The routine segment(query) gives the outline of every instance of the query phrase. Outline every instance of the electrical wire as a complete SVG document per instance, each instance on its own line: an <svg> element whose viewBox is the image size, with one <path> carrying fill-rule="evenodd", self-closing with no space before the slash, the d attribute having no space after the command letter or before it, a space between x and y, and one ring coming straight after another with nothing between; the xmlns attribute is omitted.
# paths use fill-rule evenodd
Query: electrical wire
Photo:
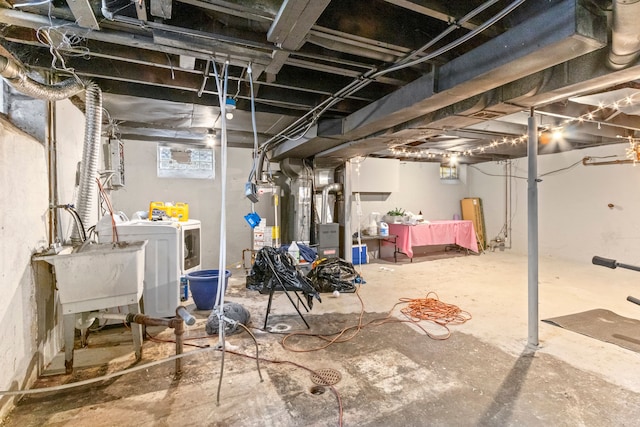
<svg viewBox="0 0 640 427"><path fill-rule="evenodd" d="M475 28L470 32L437 50L421 58L386 69L373 75L373 79L381 75L396 71L425 62L441 55L469 40L496 23L514 10L527 0L516 0L497 14L487 21ZM463 19L468 20L486 8L488 2L473 10L473 12L465 16Z"/></svg>
<svg viewBox="0 0 640 427"><path fill-rule="evenodd" d="M365 305L359 293L360 286L357 286L355 292L361 304L361 308L357 323L334 333L320 334L305 332L294 332L286 334L281 341L281 344L286 350L299 353L316 351L324 349L336 343L344 343L356 337L363 328L370 326L379 326L386 323L411 323L420 329L430 338L436 340L447 340L451 334L448 324L461 324L472 318L471 314L465 311L460 310L457 306L441 302L434 292L428 292L426 299L419 299L401 298L389 311L383 318L375 318L367 322L363 321L365 310ZM297 347L286 343L294 337L301 339L311 339L322 342L314 347ZM446 332L438 335L432 334L420 325L420 321L428 321L442 328ZM402 314L406 316L407 320L400 319L392 316L394 309L401 304L409 304L409 306L400 310ZM429 298L432 293L437 298ZM416 311L416 305L420 310Z"/></svg>
<svg viewBox="0 0 640 427"><path fill-rule="evenodd" d="M96 181L99 188L99 192L102 200L107 204L108 213L110 214L112 229L112 242L118 242L119 240L116 222L115 220L114 211L110 199L102 185L99 178L96 178Z"/></svg>
<svg viewBox="0 0 640 427"><path fill-rule="evenodd" d="M259 347L257 339L253 333L242 323L238 322L237 325L243 328L249 335L252 339L254 343L256 350L256 356L255 356L257 368L261 382L264 382L261 372L259 361ZM211 338L208 336L194 336L196 337L183 338L183 345L193 346L199 348L208 348L211 346L209 345L192 344L185 341L192 340L199 340ZM145 336L151 341L157 343L176 343L175 339L161 339L156 336L153 336L145 330Z"/></svg>
<svg viewBox="0 0 640 427"><path fill-rule="evenodd" d="M582 159L566 167L551 171L541 174L538 175L539 178L546 176L547 176L565 171L567 171L582 163Z"/></svg>
<svg viewBox="0 0 640 427"><path fill-rule="evenodd" d="M394 66L381 70L372 68L326 99L286 128L281 131L262 144L261 149L266 151L271 148L272 143L276 145L288 139L287 134L299 135L301 128L310 127L331 107L345 98L357 92L383 75L425 62L443 54L474 37L506 16L527 0L516 0L490 19L462 37L427 55L409 62L402 62L409 58L415 56L413 52ZM456 23L455 29L466 20L470 19L497 1L490 0L472 11ZM436 36L438 40L452 31L450 27L444 31L444 35ZM422 48L418 49L417 53L431 46L433 42L429 42Z"/></svg>
<svg viewBox="0 0 640 427"><path fill-rule="evenodd" d="M258 147L258 141L256 120L255 107L255 101L253 81L252 68L250 63L247 70L250 86L251 111L252 127L254 140L253 155L253 162L251 170L249 176L248 181L253 182L257 180L257 177L255 176L257 167ZM252 202L252 209L255 213L254 204ZM238 84L238 90L239 88L239 82Z"/></svg>
<svg viewBox="0 0 640 427"><path fill-rule="evenodd" d="M150 368L164 363L187 357L198 355L212 351L220 351L219 347L206 347L184 353L174 355L158 360L104 375L98 377L60 385L26 390L0 390L0 395L7 396L18 396L47 393L52 392L71 389L103 381ZM314 370L303 365L291 361L283 360L260 358L227 349L227 352L237 356L252 359L259 359L264 362L276 364L288 364L307 371L312 374L319 375ZM339 412L339 426L342 426L343 409L340 395L333 385L327 385L331 390L337 399ZM260 375L262 383L262 376Z"/></svg>
<svg viewBox="0 0 640 427"><path fill-rule="evenodd" d="M311 374L316 376L321 377L317 372L312 369L298 363L290 361L284 360L270 359L260 358L264 362L276 364L287 364L307 371ZM343 426L343 409L341 397L337 390L334 386L329 384L330 385L326 385L332 392L336 398L338 404L339 414L338 426ZM243 357L248 358L252 358L252 356L230 350L227 350L229 353Z"/></svg>
<svg viewBox="0 0 640 427"><path fill-rule="evenodd" d="M212 351L221 351L216 347L206 347L184 353L174 355L158 360L141 365L104 375L98 377L60 385L26 390L0 390L0 395L9 396L18 396L47 393L57 391L72 389L78 387L103 381L139 371L168 362L187 357L198 355ZM227 349L227 352L242 357L252 359L259 359L264 362L276 364L288 364L307 371L313 374L318 375L314 370L303 365L291 361L283 360L260 358ZM336 397L338 403L339 415L339 425L342 426L343 409L341 398L338 392L332 385L328 385ZM262 382L262 376L260 376Z"/></svg>
<svg viewBox="0 0 640 427"><path fill-rule="evenodd" d="M86 231L85 231L83 223L78 213L75 209L72 204L67 204L63 205L59 205L55 207L60 208L65 210L70 213L74 221L77 230L79 235L82 242L85 242L87 239Z"/></svg>
<svg viewBox="0 0 640 427"><path fill-rule="evenodd" d="M462 310L455 305L442 302L435 292L429 292L425 298L411 299L401 297L400 301L408 304L407 307L402 308L401 311L406 317L414 321L429 321L444 327L447 331L446 338L441 337L437 339L446 339L450 336L450 331L447 325L459 325L464 323L472 318L471 314ZM429 297L432 295L436 297Z"/></svg>
<svg viewBox="0 0 640 427"><path fill-rule="evenodd" d="M487 176L498 177L504 177L507 175L503 174L493 174L486 172L479 168L473 165L468 165L468 167L469 167L476 170L481 173ZM512 178L517 179L527 180L529 178L513 175L512 174Z"/></svg>
<svg viewBox="0 0 640 427"><path fill-rule="evenodd" d="M75 34L68 34L62 30L66 25L47 26L39 27L36 32L36 37L40 43L48 47L52 57L51 68L55 70L70 73L78 83L84 86L85 82L76 74L75 69L67 66L64 58L61 52L64 51L71 56L87 56L90 52L88 48L75 46L85 40L83 37ZM51 20L51 7L52 3L49 3L49 17ZM53 40L60 40L57 44Z"/></svg>
<svg viewBox="0 0 640 427"><path fill-rule="evenodd" d="M262 382L264 381L261 373L259 361L260 360L259 355L259 346L256 338L254 334L243 324L239 322L238 321L237 325L242 327L250 336L254 342L256 350L256 354L255 358L258 372L259 373L260 381Z"/></svg>
<svg viewBox="0 0 640 427"><path fill-rule="evenodd" d="M210 347L170 356L165 358L119 371L104 375L98 377L60 385L56 386L25 390L0 390L0 395L13 396L18 396L45 393L56 391L65 390L99 382L118 377L126 374L148 369L148 368L179 359L183 357L191 356L214 350L218 350L214 347Z"/></svg>

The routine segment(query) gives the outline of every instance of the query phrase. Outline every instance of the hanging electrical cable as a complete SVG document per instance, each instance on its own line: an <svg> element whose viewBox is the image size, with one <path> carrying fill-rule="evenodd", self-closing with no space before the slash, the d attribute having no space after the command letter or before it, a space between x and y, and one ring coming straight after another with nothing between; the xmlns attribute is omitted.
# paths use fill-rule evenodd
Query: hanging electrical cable
<svg viewBox="0 0 640 427"><path fill-rule="evenodd" d="M251 203L252 212L255 212L255 208L254 204L258 201L256 183L257 185L257 178L256 173L258 157L258 142L255 109L255 101L252 70L251 64L248 65L247 70L249 79L250 89L250 96L251 114L254 143L252 155L253 163L245 188L245 194Z"/></svg>
<svg viewBox="0 0 640 427"><path fill-rule="evenodd" d="M225 318L223 310L224 304L224 294L226 287L223 280L226 280L226 273L223 268L226 264L226 189L227 167L227 144L226 107L228 80L228 62L226 62L221 74L217 74L219 73L214 59L212 62L219 98L221 125L221 195L220 204L221 208L220 221L219 265L222 270L218 276L218 282L216 300L214 307L215 313L217 315L219 327L218 332L219 340L218 345L221 349L221 364L217 396L217 402L219 405L222 380L224 371L225 351Z"/></svg>
<svg viewBox="0 0 640 427"><path fill-rule="evenodd" d="M394 66L381 70L373 68L363 74L316 106L293 123L263 143L260 147L261 151L267 151L287 140L290 135L300 135L303 131L307 130L331 107L345 98L359 91L380 77L392 72L423 63L443 54L474 37L512 12L527 0L516 0L490 19L465 35L431 53L411 61L407 60L422 52L451 32L451 28L456 29L462 24L468 21L496 2L496 0L489 0L481 5L459 20L455 22L436 38L399 61Z"/></svg>

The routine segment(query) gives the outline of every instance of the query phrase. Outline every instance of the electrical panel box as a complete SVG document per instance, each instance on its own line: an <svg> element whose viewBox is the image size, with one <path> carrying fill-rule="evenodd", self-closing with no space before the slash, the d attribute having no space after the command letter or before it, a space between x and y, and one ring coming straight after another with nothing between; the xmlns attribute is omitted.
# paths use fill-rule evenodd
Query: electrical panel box
<svg viewBox="0 0 640 427"><path fill-rule="evenodd" d="M105 165L106 169L112 171L113 174L108 182L108 187L112 189L118 189L125 186L124 155L124 143L117 139L112 139L110 137L105 147Z"/></svg>

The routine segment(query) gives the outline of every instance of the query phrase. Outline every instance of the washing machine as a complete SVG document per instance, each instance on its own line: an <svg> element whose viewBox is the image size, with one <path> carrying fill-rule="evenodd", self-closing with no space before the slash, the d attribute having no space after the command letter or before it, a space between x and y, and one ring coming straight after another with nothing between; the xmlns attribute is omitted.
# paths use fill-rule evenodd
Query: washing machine
<svg viewBox="0 0 640 427"><path fill-rule="evenodd" d="M146 220L116 221L117 236L119 241L137 241L146 240L145 255L144 285L142 303L142 311L152 317L173 317L177 306L180 305L180 278L190 272L200 269L201 261L201 224L199 220L191 219L185 221L152 221ZM100 242L108 242L113 240L113 229L109 217L108 221L102 221L97 230Z"/></svg>

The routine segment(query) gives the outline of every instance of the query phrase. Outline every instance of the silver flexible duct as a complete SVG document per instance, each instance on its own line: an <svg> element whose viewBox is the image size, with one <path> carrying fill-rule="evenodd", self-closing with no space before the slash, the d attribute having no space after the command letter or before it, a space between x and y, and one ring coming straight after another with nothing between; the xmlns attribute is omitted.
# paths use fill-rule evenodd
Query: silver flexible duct
<svg viewBox="0 0 640 427"><path fill-rule="evenodd" d="M615 70L623 69L635 61L640 55L640 32L638 29L638 22L640 19L640 0L615 0L613 3L613 13L612 36L611 48L607 60L607 65L611 68Z"/></svg>
<svg viewBox="0 0 640 427"><path fill-rule="evenodd" d="M85 230L92 220L91 209L94 198L97 192L97 184L96 180L98 165L99 150L101 138L102 114L102 94L100 89L96 83L90 83L86 86L85 105L85 133L83 150L82 165L76 207ZM71 239L74 246L82 241L79 234L74 228Z"/></svg>
<svg viewBox="0 0 640 427"><path fill-rule="evenodd" d="M91 208L97 185L95 180L97 172L102 120L102 94L100 88L94 83L90 83L86 86L73 77L57 84L47 85L38 82L29 77L23 67L11 59L0 56L0 74L18 91L34 98L55 101L66 99L86 89L85 110L85 132L81 173L76 208L85 230L87 225L91 222ZM80 244L82 240L78 229L74 228L71 238L73 245Z"/></svg>
<svg viewBox="0 0 640 427"><path fill-rule="evenodd" d="M0 56L0 74L18 91L34 98L54 101L66 99L78 93L84 89L83 85L74 78L70 78L59 83L51 85L46 85L34 80L28 76L26 71L17 63L5 57Z"/></svg>

